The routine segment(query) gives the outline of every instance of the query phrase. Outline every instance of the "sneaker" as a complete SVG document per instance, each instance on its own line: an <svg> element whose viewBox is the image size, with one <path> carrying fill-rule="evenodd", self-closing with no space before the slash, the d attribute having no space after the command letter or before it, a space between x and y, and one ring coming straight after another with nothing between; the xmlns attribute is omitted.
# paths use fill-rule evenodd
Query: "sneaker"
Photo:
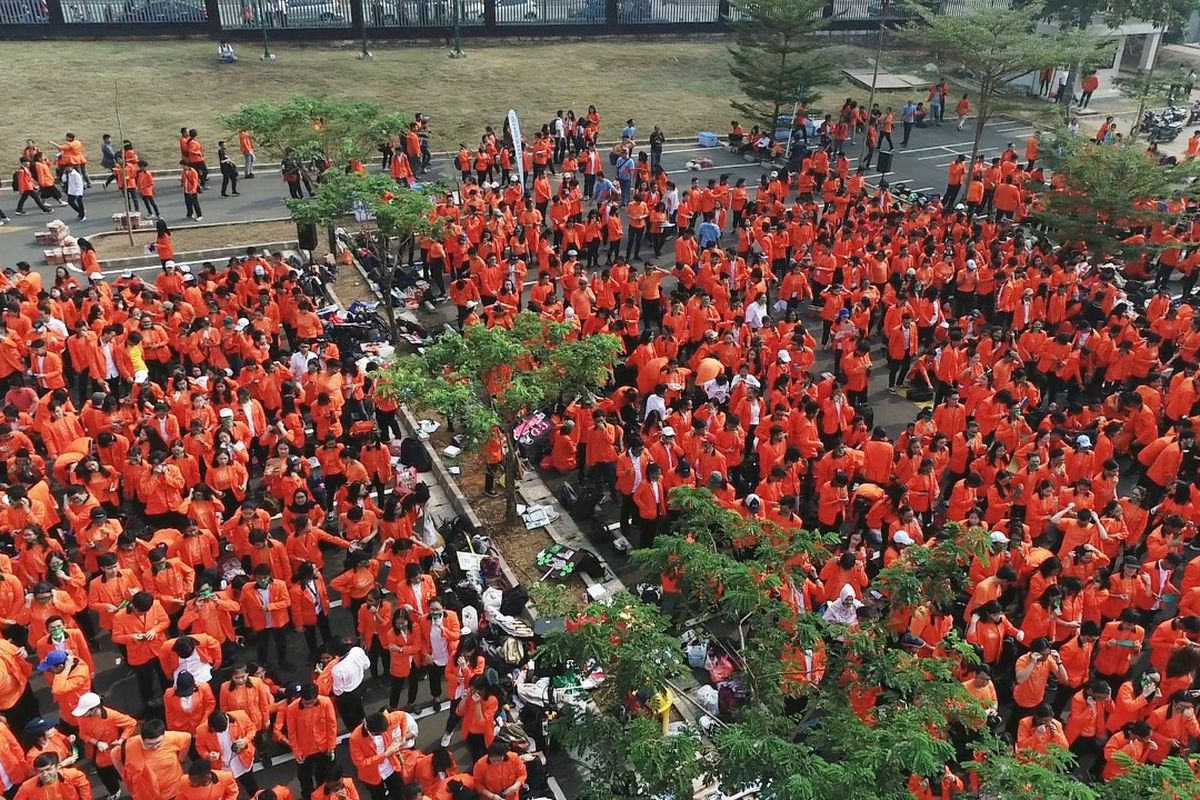
<svg viewBox="0 0 1200 800"><path fill-rule="evenodd" d="M889 394L896 394L896 388L894 387L888 387L888 390L887 390Z"/></svg>
<svg viewBox="0 0 1200 800"><path fill-rule="evenodd" d="M226 198L230 196L226 193L222 193L221 196L221 197Z"/></svg>
<svg viewBox="0 0 1200 800"><path fill-rule="evenodd" d="M87 220L86 216L79 216L77 219L78 222L82 222Z"/></svg>
<svg viewBox="0 0 1200 800"><path fill-rule="evenodd" d="M14 213L15 215L26 216L28 212L21 210L15 210Z"/></svg>
<svg viewBox="0 0 1200 800"><path fill-rule="evenodd" d="M500 497L500 492L493 490L489 491L485 491L484 494L489 497Z"/></svg>
<svg viewBox="0 0 1200 800"><path fill-rule="evenodd" d="M195 221L202 221L204 217L200 216L196 216L195 219Z"/></svg>
<svg viewBox="0 0 1200 800"><path fill-rule="evenodd" d="M256 176L253 174L249 174L244 176L244 179L254 179Z"/></svg>
<svg viewBox="0 0 1200 800"><path fill-rule="evenodd" d="M233 193L232 191L232 196L240 196L240 193L235 191Z"/></svg>
<svg viewBox="0 0 1200 800"><path fill-rule="evenodd" d="M188 219L194 219L193 215L189 214L185 216Z"/></svg>
<svg viewBox="0 0 1200 800"><path fill-rule="evenodd" d="M452 734L447 733L442 737L440 741L441 747L446 748L450 745L452 738Z"/></svg>

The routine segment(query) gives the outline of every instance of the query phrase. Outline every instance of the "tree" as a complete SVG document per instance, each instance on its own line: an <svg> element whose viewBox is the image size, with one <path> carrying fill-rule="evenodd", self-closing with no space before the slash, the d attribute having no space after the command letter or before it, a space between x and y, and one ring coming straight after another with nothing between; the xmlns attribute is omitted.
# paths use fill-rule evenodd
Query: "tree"
<svg viewBox="0 0 1200 800"><path fill-rule="evenodd" d="M654 700L681 691L678 683L685 675L678 639L657 608L624 594L603 603L567 609L562 591L544 605L568 616L567 630L550 635L539 653L539 665L595 664L606 678L587 704L573 702L552 725L552 733L589 769L587 800L625 800L649 797L689 798L693 783L719 782L726 794L754 787L756 796L784 800L854 797L858 800L911 800L908 783L914 775L939 783L947 768L977 775L981 796L998 800L1117 800L1124 797L1195 798L1200 787L1184 761L1175 758L1162 768L1133 766L1128 775L1104 787L1090 787L1071 777L1072 755L1055 749L1047 757L1014 756L1012 748L982 728L973 746L979 755L961 763L950 729L980 729L983 710L969 700L955 672L960 663L973 663L975 653L952 633L940 645L945 655L916 658L897 638L895 623L922 607L935 607L962 596L966 574L962 566L987 546L987 531L947 526L928 547L910 548L870 584L882 597L854 630L798 609L790 598L812 567L828 556L834 537L814 531L784 530L719 506L709 491L676 488L669 499L678 516L672 530L632 556L643 567L673 576L680 590L676 619L698 617L735 644L727 648L747 693L745 703L716 722L708 739L701 737L685 704L677 703L678 732L665 733ZM826 656L824 676L812 682L797 681L793 674L806 649ZM742 545L736 558L731 548L735 539Z"/></svg>
<svg viewBox="0 0 1200 800"><path fill-rule="evenodd" d="M904 30L904 37L913 45L938 54L961 68L979 87L975 105L976 116L970 164L974 162L986 124L997 109L999 97L1011 81L1049 64L1087 60L1084 55L1098 46L1078 31L1053 37L1036 32L1035 27L1039 9L1032 7L1011 10L980 1L970 5L965 14L943 16L919 5L913 7L920 20ZM968 169L967 181L972 177Z"/></svg>
<svg viewBox="0 0 1200 800"><path fill-rule="evenodd" d="M251 130L259 147L266 153L280 160L289 149L302 161L327 161L334 166L344 166L353 160L364 161L391 135L406 131L410 120L398 113L386 112L376 103L320 97L295 96L285 103L260 102L247 105L222 120L232 131Z"/></svg>
<svg viewBox="0 0 1200 800"><path fill-rule="evenodd" d="M826 4L825 0L740 0L734 3L744 17L736 24L736 43L729 48L731 72L749 101L733 101L730 106L761 126L769 134L774 131L780 114L791 114L796 104L808 106L821 96L816 86L828 82L834 64L825 50L814 46L811 35L827 26L822 17Z"/></svg>
<svg viewBox="0 0 1200 800"><path fill-rule="evenodd" d="M515 427L530 414L558 402L602 391L607 384L622 348L619 338L605 334L578 338L575 326L548 321L529 311L517 315L511 328L470 325L462 333L446 332L422 354L394 360L383 369L379 382L381 393L418 409L432 409L449 419L464 437L467 446L476 450L488 445L499 432L505 442L504 469L507 520L515 522L518 455Z"/></svg>
<svg viewBox="0 0 1200 800"><path fill-rule="evenodd" d="M374 226L366 231L371 240L373 253L379 263L377 280L386 316L395 342L399 335L392 298L395 271L416 238L441 235L445 221L433 215L433 196L437 191L436 186L415 190L400 186L389 176L383 174L369 175L333 168L323 174L315 195L307 200L290 198L285 202L297 225L314 225L323 227L329 232L331 252L334 248L332 230L348 217L358 212L366 212L374 221Z"/></svg>
<svg viewBox="0 0 1200 800"><path fill-rule="evenodd" d="M1106 18L1110 25L1117 25L1127 20L1141 20L1152 23L1162 29L1162 37L1166 37L1168 30L1182 27L1193 12L1200 10L1200 4L1195 0L1112 0L1106 13ZM1153 100L1165 99L1162 84L1155 76L1158 60L1157 56L1146 69L1139 69L1133 80L1118 85L1122 92L1137 98L1139 105L1130 134L1135 132L1140 124L1147 104ZM1181 84L1181 80L1174 83Z"/></svg>
<svg viewBox="0 0 1200 800"><path fill-rule="evenodd" d="M1040 148L1039 154L1055 176L1052 189L1043 194L1039 215L1049 227L1056 229L1059 240L1069 243L1081 242L1097 257L1136 257L1154 251L1149 245L1129 240L1132 232L1159 224L1168 229L1184 218L1175 200L1191 193L1190 181L1200 174L1196 161L1173 165L1159 165L1138 147L1114 147L1098 145L1085 137L1072 135L1063 130L1058 132ZM1146 203L1151 198L1167 201L1163 203Z"/></svg>

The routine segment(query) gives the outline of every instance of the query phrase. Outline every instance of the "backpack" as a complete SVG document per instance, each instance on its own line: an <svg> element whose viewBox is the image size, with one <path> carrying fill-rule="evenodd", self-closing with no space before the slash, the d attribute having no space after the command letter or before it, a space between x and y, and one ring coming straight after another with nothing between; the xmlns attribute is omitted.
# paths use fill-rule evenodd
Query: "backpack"
<svg viewBox="0 0 1200 800"><path fill-rule="evenodd" d="M400 461L403 465L413 467L419 473L432 472L432 459L425 445L419 440L413 437L406 437L401 441L400 450Z"/></svg>
<svg viewBox="0 0 1200 800"><path fill-rule="evenodd" d="M525 611L530 598L528 591L522 585L518 584L503 593L503 597L499 607L501 613L506 616L513 617L519 616Z"/></svg>

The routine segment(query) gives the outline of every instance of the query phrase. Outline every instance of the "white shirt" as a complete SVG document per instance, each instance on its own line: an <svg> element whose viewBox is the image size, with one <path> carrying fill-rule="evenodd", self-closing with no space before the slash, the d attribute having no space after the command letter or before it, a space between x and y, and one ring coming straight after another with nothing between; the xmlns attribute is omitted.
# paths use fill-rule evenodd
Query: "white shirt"
<svg viewBox="0 0 1200 800"><path fill-rule="evenodd" d="M395 773L395 768L390 757L386 757L378 764L378 768L381 779L385 780ZM376 735L372 737L377 751L380 755L384 754L387 748L387 744L382 735Z"/></svg>
<svg viewBox="0 0 1200 800"><path fill-rule="evenodd" d="M83 196L85 187L83 177L79 170L72 170L67 176L67 194L70 196Z"/></svg>
<svg viewBox="0 0 1200 800"><path fill-rule="evenodd" d="M172 678L176 678L180 672L186 671L192 674L196 681L206 683L210 681L212 677L212 670L210 665L202 660L197 652L193 652L190 656L179 660L179 664Z"/></svg>
<svg viewBox="0 0 1200 800"><path fill-rule="evenodd" d="M730 393L730 383L719 384L716 379L712 379L703 385L707 397L723 403L728 400Z"/></svg>
<svg viewBox="0 0 1200 800"><path fill-rule="evenodd" d="M652 412L657 411L660 419L664 419L667 415L667 410L664 398L656 394L651 394L646 401L646 406L644 420L649 417Z"/></svg>
<svg viewBox="0 0 1200 800"><path fill-rule="evenodd" d="M222 759L222 765L226 769L236 778L247 772L250 769L244 764L243 760L234 753L232 747L234 741L228 727L223 731L218 734L218 739L221 751Z"/></svg>
<svg viewBox="0 0 1200 800"><path fill-rule="evenodd" d="M304 590L309 594L313 601L314 605L314 612L319 615L323 610L321 597L315 582L309 582L303 585Z"/></svg>
<svg viewBox="0 0 1200 800"><path fill-rule="evenodd" d="M292 373L295 379L299 380L308 373L308 362L312 355L311 350L308 354L302 351L298 351L292 354L289 364Z"/></svg>
<svg viewBox="0 0 1200 800"><path fill-rule="evenodd" d="M0 784L6 791L14 786L14 782L5 770L2 764L0 764Z"/></svg>
<svg viewBox="0 0 1200 800"><path fill-rule="evenodd" d="M680 204L680 199L678 189L671 189L666 195L664 199L665 208L669 216L674 214L677 210Z"/></svg>
<svg viewBox="0 0 1200 800"><path fill-rule="evenodd" d="M253 410L253 405L252 401L247 401L242 407L251 438L257 436L260 432L255 429Z"/></svg>
<svg viewBox="0 0 1200 800"><path fill-rule="evenodd" d="M332 690L334 695L341 695L356 690L361 686L365 674L370 667L370 660L361 647L354 647L332 667Z"/></svg>
<svg viewBox="0 0 1200 800"><path fill-rule="evenodd" d="M445 667L449 661L450 656L448 644L443 634L442 629L440 624L434 623L431 626L430 640L432 652L432 659L435 665L441 667Z"/></svg>
<svg viewBox="0 0 1200 800"><path fill-rule="evenodd" d="M637 490L642 482L643 476L642 461L640 457L637 457L630 454L634 481L633 484L633 491Z"/></svg>
<svg viewBox="0 0 1200 800"><path fill-rule="evenodd" d="M265 618L265 624L267 628L271 628L275 627L273 617L273 612L267 610L270 599L270 588L261 588L255 587L264 610Z"/></svg>
<svg viewBox="0 0 1200 800"><path fill-rule="evenodd" d="M555 134L557 138L564 138L565 134L565 129L564 120L561 118L556 118L554 124Z"/></svg>
<svg viewBox="0 0 1200 800"><path fill-rule="evenodd" d="M760 329L768 318L768 313L766 307L755 301L746 306L744 313L744 321L752 330L756 330Z"/></svg>

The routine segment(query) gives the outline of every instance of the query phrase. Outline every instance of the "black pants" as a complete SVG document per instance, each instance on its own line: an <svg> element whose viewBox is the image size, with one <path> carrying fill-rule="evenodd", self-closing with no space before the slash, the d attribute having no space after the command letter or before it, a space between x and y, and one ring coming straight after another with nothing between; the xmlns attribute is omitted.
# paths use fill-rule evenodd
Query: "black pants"
<svg viewBox="0 0 1200 800"><path fill-rule="evenodd" d="M15 703L8 709L3 711L6 721L17 730L23 729L28 722L40 715L40 703L34 694L32 684L28 684L25 690ZM157 660L151 663L158 665Z"/></svg>
<svg viewBox="0 0 1200 800"><path fill-rule="evenodd" d="M254 636L257 656L259 662L265 664L268 658L268 648L273 640L277 658L275 666L280 666L287 663L286 651L287 643L286 630L282 627L274 627L255 632Z"/></svg>
<svg viewBox="0 0 1200 800"><path fill-rule="evenodd" d="M362 700L363 688L361 684L353 690L334 696L335 705L347 731L352 731L360 725L365 718L365 712Z"/></svg>
<svg viewBox="0 0 1200 800"><path fill-rule="evenodd" d="M110 765L102 766L97 765L97 775L101 781L108 795L113 795L118 794L121 790L121 780L119 774L114 766Z"/></svg>
<svg viewBox="0 0 1200 800"><path fill-rule="evenodd" d="M391 677L389 700L389 708L394 709L400 708L401 694L407 684L407 699L405 707L412 707L416 700L421 674L419 670L415 669L408 677Z"/></svg>
<svg viewBox="0 0 1200 800"><path fill-rule="evenodd" d="M364 784L369 792L371 800L403 800L405 785L401 773L395 772L378 785Z"/></svg>
<svg viewBox="0 0 1200 800"><path fill-rule="evenodd" d="M208 175L209 171L208 167L205 161L197 161L190 164L199 174L201 188L207 188Z"/></svg>
<svg viewBox="0 0 1200 800"><path fill-rule="evenodd" d="M943 208L948 209L952 207L956 200L961 188L961 184L948 184L941 202Z"/></svg>
<svg viewBox="0 0 1200 800"><path fill-rule="evenodd" d="M909 143L910 135L915 123L905 121L903 125L904 132L901 146L907 146Z"/></svg>
<svg viewBox="0 0 1200 800"><path fill-rule="evenodd" d="M632 494L627 494L621 493L619 516L619 527L622 534L628 539L632 527L637 518L637 508L634 502Z"/></svg>
<svg viewBox="0 0 1200 800"><path fill-rule="evenodd" d="M316 783L322 783L332 763L330 755L323 753L321 754L313 754L306 757L303 762L297 760L297 775L301 790L301 796L304 800L308 800L311 796Z"/></svg>
<svg viewBox="0 0 1200 800"><path fill-rule="evenodd" d="M303 633L309 656L314 658L321 652L321 648L327 646L332 639L332 635L328 616L323 612L317 615L316 624L304 627ZM321 633L321 645L318 647L317 632Z"/></svg>
<svg viewBox="0 0 1200 800"><path fill-rule="evenodd" d="M184 193L185 206L187 216L195 218L200 218L202 214L197 194Z"/></svg>
<svg viewBox="0 0 1200 800"><path fill-rule="evenodd" d="M129 665L134 672L139 694L144 703L150 698L159 697L159 692L155 688L156 682L161 690L165 690L168 684L159 661L155 659L144 664L138 665Z"/></svg>
<svg viewBox="0 0 1200 800"><path fill-rule="evenodd" d="M68 193L67 198L68 205L75 211L81 221L85 216L85 213L83 197L82 195L69 195Z"/></svg>
<svg viewBox="0 0 1200 800"><path fill-rule="evenodd" d="M157 205L155 197L151 195L143 195L141 198L147 213L155 217L161 217L161 213ZM137 210L136 199L131 202L131 208Z"/></svg>
<svg viewBox="0 0 1200 800"><path fill-rule="evenodd" d="M645 227L634 227L630 226L630 235L626 243L625 258L628 261L632 252L634 258L640 258L640 250L645 232Z"/></svg>
<svg viewBox="0 0 1200 800"><path fill-rule="evenodd" d="M595 175L585 175L584 180L583 193L585 198L591 198L593 194L596 179Z"/></svg>
<svg viewBox="0 0 1200 800"><path fill-rule="evenodd" d="M297 181L286 181L291 198L296 199L303 199L303 192L300 181L296 180Z"/></svg>
<svg viewBox="0 0 1200 800"><path fill-rule="evenodd" d="M253 770L248 770L236 779L237 783L241 786L247 797L252 797L258 793L259 787L255 778Z"/></svg>
<svg viewBox="0 0 1200 800"><path fill-rule="evenodd" d="M485 756L487 748L485 742L483 734L479 733L471 733L466 736L466 741L471 757L471 763L476 762Z"/></svg>
<svg viewBox="0 0 1200 800"><path fill-rule="evenodd" d="M888 358L889 373L888 388L904 385L911 363L911 356L906 356L902 359L896 359Z"/></svg>
<svg viewBox="0 0 1200 800"><path fill-rule="evenodd" d="M50 209L44 203L39 195L36 191L29 191L27 192L22 192L16 206L16 213L23 213L24 205L27 200L32 199L41 211L48 213Z"/></svg>
<svg viewBox="0 0 1200 800"><path fill-rule="evenodd" d="M379 429L381 436L385 440L393 438L400 439L402 435L399 427L395 411L385 411L376 409L375 413L377 425Z"/></svg>
<svg viewBox="0 0 1200 800"><path fill-rule="evenodd" d="M221 192L222 196L226 196L229 189L231 188L233 194L238 194L237 184L238 178L236 171L234 173L230 174L222 172L222 181Z"/></svg>

